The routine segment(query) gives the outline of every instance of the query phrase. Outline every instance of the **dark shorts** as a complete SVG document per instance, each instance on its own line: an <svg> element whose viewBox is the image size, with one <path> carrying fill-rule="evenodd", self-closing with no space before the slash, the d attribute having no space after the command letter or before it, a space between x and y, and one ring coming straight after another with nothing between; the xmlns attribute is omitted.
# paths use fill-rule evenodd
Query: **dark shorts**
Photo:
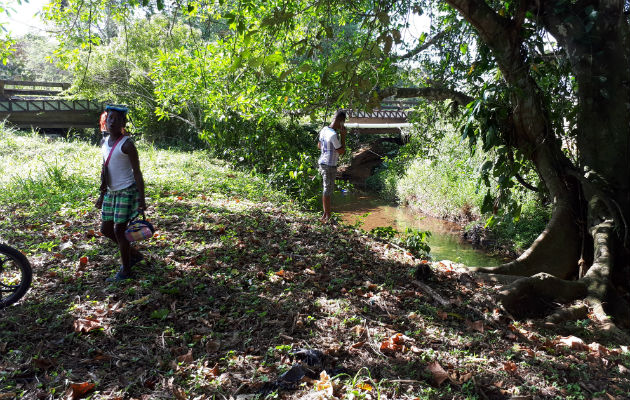
<svg viewBox="0 0 630 400"><path fill-rule="evenodd" d="M323 178L323 196L331 196L334 190L337 167L335 166L330 166L322 164L319 164L319 171Z"/></svg>
<svg viewBox="0 0 630 400"><path fill-rule="evenodd" d="M108 190L104 197L102 208L102 221L112 221L117 224L120 223L124 223L129 221L138 215L139 198L139 194L135 184L127 188L116 191L112 191Z"/></svg>

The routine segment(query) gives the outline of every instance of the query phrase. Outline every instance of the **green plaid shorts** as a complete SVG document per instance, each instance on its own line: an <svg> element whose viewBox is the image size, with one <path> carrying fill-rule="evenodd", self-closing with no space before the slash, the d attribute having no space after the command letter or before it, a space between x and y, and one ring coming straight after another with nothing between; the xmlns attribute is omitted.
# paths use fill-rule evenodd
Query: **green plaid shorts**
<svg viewBox="0 0 630 400"><path fill-rule="evenodd" d="M115 223L124 223L129 221L138 215L139 194L135 184L127 188L116 191L107 191L104 197L102 208L102 221L112 221Z"/></svg>

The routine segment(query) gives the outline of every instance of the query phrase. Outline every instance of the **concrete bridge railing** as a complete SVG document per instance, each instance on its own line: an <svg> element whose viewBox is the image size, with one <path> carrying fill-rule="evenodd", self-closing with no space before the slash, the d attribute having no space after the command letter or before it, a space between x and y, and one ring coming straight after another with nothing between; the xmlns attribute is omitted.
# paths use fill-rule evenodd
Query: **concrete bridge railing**
<svg viewBox="0 0 630 400"><path fill-rule="evenodd" d="M59 94L71 85L66 83L23 81L0 80L0 120L4 120L21 129L38 128L44 129L59 128L65 129L76 128L94 128L98 126L99 116L103 108L100 102L88 100L70 100L58 98Z"/></svg>

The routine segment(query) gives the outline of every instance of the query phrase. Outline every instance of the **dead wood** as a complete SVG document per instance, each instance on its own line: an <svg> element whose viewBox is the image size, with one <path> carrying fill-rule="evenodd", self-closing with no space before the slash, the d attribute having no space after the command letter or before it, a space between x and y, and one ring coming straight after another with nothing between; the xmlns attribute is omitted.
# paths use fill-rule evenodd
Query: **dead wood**
<svg viewBox="0 0 630 400"><path fill-rule="evenodd" d="M427 285L419 281L415 280L411 282L420 288L428 295L444 307L448 307L452 304L449 300L445 299L431 288Z"/></svg>

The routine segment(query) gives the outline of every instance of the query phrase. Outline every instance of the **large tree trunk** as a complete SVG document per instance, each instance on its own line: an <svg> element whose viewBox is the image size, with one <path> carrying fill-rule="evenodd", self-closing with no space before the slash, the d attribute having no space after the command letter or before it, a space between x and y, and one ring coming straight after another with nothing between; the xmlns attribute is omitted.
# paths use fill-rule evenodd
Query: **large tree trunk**
<svg viewBox="0 0 630 400"><path fill-rule="evenodd" d="M511 90L511 99L514 122L514 142L523 154L529 155L554 202L552 218L545 230L529 249L515 261L493 269L480 269L489 272L528 276L504 288L500 296L504 306L519 315L527 299L545 309L545 304L585 297L603 322L610 325L604 307L625 324L630 323L630 308L614 285L629 287L629 282L618 281L628 269L630 238L630 33L628 21L623 12L623 2L592 2L598 13L587 13L578 5L568 2L521 2L521 6L530 7L567 53L577 83L579 108L577 142L580 166L573 166L564 155L552 129L544 103L535 83L529 74L530 68L519 35L526 12L522 12L512 19L502 18L482 0L448 0L477 30L482 40L490 47ZM565 280L577 277L581 266L580 281L570 282Z"/></svg>

